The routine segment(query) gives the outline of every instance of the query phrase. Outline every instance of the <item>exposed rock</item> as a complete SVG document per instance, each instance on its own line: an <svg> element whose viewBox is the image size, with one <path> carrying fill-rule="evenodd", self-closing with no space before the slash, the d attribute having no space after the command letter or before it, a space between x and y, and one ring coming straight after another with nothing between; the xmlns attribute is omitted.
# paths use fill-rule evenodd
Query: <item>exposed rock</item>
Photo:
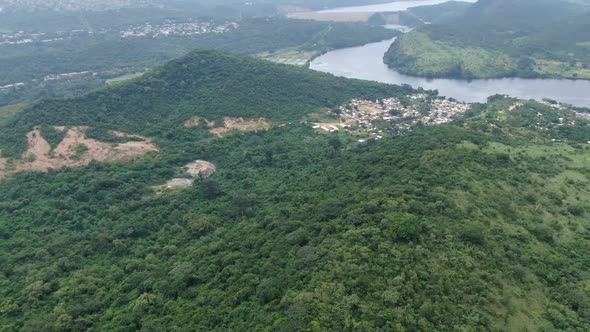
<svg viewBox="0 0 590 332"><path fill-rule="evenodd" d="M166 183L165 187L169 189L174 188L185 188L190 187L194 183L194 179L179 178L175 178L170 180Z"/></svg>
<svg viewBox="0 0 590 332"><path fill-rule="evenodd" d="M205 178L209 177L215 173L216 169L215 165L209 162L201 160L197 160L188 164L184 167L188 174L189 174L193 177L198 177Z"/></svg>

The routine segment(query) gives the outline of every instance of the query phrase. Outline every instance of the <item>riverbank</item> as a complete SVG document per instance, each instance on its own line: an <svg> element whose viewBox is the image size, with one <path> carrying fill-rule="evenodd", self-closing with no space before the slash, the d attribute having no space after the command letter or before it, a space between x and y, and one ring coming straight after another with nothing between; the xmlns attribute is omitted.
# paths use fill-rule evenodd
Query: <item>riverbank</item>
<svg viewBox="0 0 590 332"><path fill-rule="evenodd" d="M427 33L420 31L413 31L402 36L393 43L384 56L383 60L389 67L407 75L435 78L470 79L482 79L512 77L525 78L553 78L576 79L590 79L590 69L577 61L565 62L561 61L521 56L517 58L501 51L494 50L481 47L458 47L442 41L432 39Z"/></svg>
<svg viewBox="0 0 590 332"><path fill-rule="evenodd" d="M485 102L490 95L503 94L523 99L531 99L540 100L547 98L581 107L590 107L590 95L586 92L590 91L590 80L536 79L507 78L497 79L476 79L472 80L452 79L432 79L405 75L389 67L383 63L383 56L395 39L391 39L382 42L372 43L362 46L332 51L320 56L311 62L310 69L330 73L337 76L401 85L406 84L416 88L421 87L428 90L438 90L440 95L466 102Z"/></svg>
<svg viewBox="0 0 590 332"><path fill-rule="evenodd" d="M297 19L304 19L320 21L347 22L367 22L375 13L389 13L395 16L400 12L406 11L410 8L414 7L434 5L449 2L449 0L399 0L397 1L379 4L360 6L341 7L324 10L314 11L300 7L290 7L285 13L288 18ZM397 24L401 23L394 18L389 18L389 24ZM461 2L474 2L477 0L461 0Z"/></svg>

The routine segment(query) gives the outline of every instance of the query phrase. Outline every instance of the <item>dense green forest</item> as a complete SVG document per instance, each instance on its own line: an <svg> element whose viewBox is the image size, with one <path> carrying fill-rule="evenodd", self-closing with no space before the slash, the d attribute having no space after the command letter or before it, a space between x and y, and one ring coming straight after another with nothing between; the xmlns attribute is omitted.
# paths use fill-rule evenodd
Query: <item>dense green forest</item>
<svg viewBox="0 0 590 332"><path fill-rule="evenodd" d="M41 101L2 124L0 147L35 125L90 125L153 136L161 151L128 163L93 163L87 167L54 170L47 173L25 172L0 180L0 331L156 331L179 330L216 331L491 331L587 331L590 327L590 258L589 189L590 128L587 120L576 118L570 109L494 96L451 124L434 127L419 126L396 137L360 143L344 134L323 134L298 121L303 114L341 105L354 97L373 99L414 93L408 88L338 78L301 68L203 50L174 61L137 80L77 97ZM195 114L217 120L221 116L265 116L278 125L269 130L214 138L204 127L182 128L182 122ZM196 181L191 188L159 192L153 189L178 173L182 165L197 158L214 162L218 171L210 178Z"/></svg>
<svg viewBox="0 0 590 332"><path fill-rule="evenodd" d="M462 78L525 77L552 77L590 79L590 54L588 48L590 25L588 7L564 1L544 0L540 1L526 0L509 1L505 0L481 0L465 9L458 7L456 13L448 12L447 18L429 25L423 25L416 30L401 37L392 45L383 59L387 64L403 73L422 76Z"/></svg>
<svg viewBox="0 0 590 332"><path fill-rule="evenodd" d="M105 79L151 68L196 49L216 49L233 53L254 55L264 52L273 52L285 48L292 48L298 51L320 54L332 49L355 46L391 38L396 35L395 31L361 24L341 23L329 23L275 18L277 19L255 19L240 22L239 28L223 34L207 34L196 36L173 36L126 38L120 38L118 34L89 35L85 34L75 38L53 43L36 43L21 45L0 45L0 85L25 82L25 86L0 92L0 105L84 91L103 85ZM88 75L77 78L52 81L43 81L45 75L76 72L89 71L98 72L96 76ZM40 82L30 82L35 79Z"/></svg>

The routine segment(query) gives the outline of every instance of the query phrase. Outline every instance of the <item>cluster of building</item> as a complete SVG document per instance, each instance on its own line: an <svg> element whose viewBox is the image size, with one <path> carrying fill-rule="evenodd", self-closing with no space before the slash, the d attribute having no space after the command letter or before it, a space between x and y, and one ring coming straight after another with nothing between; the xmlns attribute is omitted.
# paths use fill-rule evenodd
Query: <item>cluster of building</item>
<svg viewBox="0 0 590 332"><path fill-rule="evenodd" d="M456 117L468 111L472 107L468 104L440 98L433 98L424 94L407 95L403 101L399 98L391 98L373 101L354 99L347 105L340 107L332 113L338 120L337 122L325 123L314 123L314 128L329 132L344 130L357 135L363 132L368 138L377 139L383 138L383 132L388 129L409 130L419 123L426 125L438 125L450 122ZM364 142L364 138L358 141Z"/></svg>
<svg viewBox="0 0 590 332"><path fill-rule="evenodd" d="M73 30L71 31L63 31L47 33L42 32L36 33L31 33L23 31L20 31L12 33L8 33L0 34L0 45L17 45L35 43L48 43L60 41L71 38L78 35L82 33L89 33L84 30Z"/></svg>
<svg viewBox="0 0 590 332"><path fill-rule="evenodd" d="M7 34L0 34L0 45L16 45L32 43L35 40L33 39L40 36L43 34L28 34L23 31L19 31L19 32Z"/></svg>
<svg viewBox="0 0 590 332"><path fill-rule="evenodd" d="M52 81L56 80L67 79L81 76L90 75L96 76L97 74L96 72L86 71L82 71L80 72L75 72L58 74L45 76L43 79L45 81Z"/></svg>
<svg viewBox="0 0 590 332"><path fill-rule="evenodd" d="M211 21L201 21L195 20L182 23L178 23L168 20L159 25L152 25L150 22L143 25L131 27L125 30L119 32L119 34L122 38L137 37L146 37L177 36L190 36L211 33L224 33L237 28L239 23L233 22L216 23Z"/></svg>
<svg viewBox="0 0 590 332"><path fill-rule="evenodd" d="M47 43L56 42L92 34L115 34L123 38L137 37L189 36L211 33L224 33L239 27L238 22L228 22L218 23L211 21L190 20L187 22L178 22L167 20L160 24L146 23L142 25L135 26L114 30L108 28L95 31L90 31L79 29L68 31L62 31L47 33L42 32L36 33L31 33L22 31L0 34L0 45L16 45L36 43Z"/></svg>
<svg viewBox="0 0 590 332"><path fill-rule="evenodd" d="M25 83L19 82L20 83L15 83L2 86L0 86L0 91L8 90L8 89L20 87L25 85Z"/></svg>
<svg viewBox="0 0 590 332"><path fill-rule="evenodd" d="M146 7L154 5L155 1L151 0L86 0L82 1L78 0L4 0L1 2L0 13L5 8L15 10L24 10L28 11L39 10L62 11L74 11L97 10L106 10L133 7Z"/></svg>

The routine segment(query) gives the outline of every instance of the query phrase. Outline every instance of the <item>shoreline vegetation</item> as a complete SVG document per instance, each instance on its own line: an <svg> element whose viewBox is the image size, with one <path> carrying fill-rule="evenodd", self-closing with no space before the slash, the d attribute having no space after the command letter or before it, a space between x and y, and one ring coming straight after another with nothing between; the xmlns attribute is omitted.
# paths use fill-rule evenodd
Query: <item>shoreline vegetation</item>
<svg viewBox="0 0 590 332"><path fill-rule="evenodd" d="M590 69L588 65L577 61L570 62L528 57L517 58L505 53L480 47L456 47L447 43L431 39L426 33L419 31L412 31L401 36L396 39L384 56L384 63L402 74L430 78L468 79L528 78L551 79L590 80Z"/></svg>
<svg viewBox="0 0 590 332"><path fill-rule="evenodd" d="M531 78L590 79L590 58L587 38L582 31L588 31L590 23L589 14L577 6L561 3L559 7L547 1L520 0L514 3L503 0L479 1L468 8L460 8L456 14L446 13L447 19L418 27L413 31L399 37L391 46L384 56L384 63L403 74L431 78L478 79L504 78L508 77ZM504 20L500 19L511 6L516 6L522 13Z"/></svg>

